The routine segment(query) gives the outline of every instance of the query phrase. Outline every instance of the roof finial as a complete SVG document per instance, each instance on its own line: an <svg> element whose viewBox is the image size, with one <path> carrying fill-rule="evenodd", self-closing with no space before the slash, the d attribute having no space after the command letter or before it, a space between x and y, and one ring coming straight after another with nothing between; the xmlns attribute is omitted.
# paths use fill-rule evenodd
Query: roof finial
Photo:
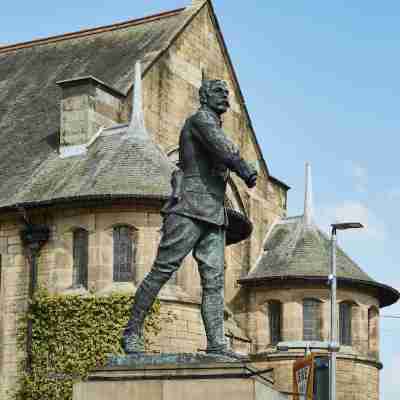
<svg viewBox="0 0 400 400"><path fill-rule="evenodd" d="M136 137L140 137L146 140L149 136L145 127L144 118L143 108L142 89L142 81L141 62L137 61L135 65L135 80L133 90L132 112L131 119L127 132L129 135L133 135Z"/></svg>
<svg viewBox="0 0 400 400"><path fill-rule="evenodd" d="M311 168L310 164L306 161L305 168L305 191L304 212L304 221L307 226L311 225L313 216L312 194Z"/></svg>

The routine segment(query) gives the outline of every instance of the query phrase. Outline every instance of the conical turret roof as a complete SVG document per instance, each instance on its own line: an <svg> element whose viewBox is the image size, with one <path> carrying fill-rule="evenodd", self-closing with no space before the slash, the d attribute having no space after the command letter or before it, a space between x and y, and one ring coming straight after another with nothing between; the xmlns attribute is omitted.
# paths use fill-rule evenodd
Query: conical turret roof
<svg viewBox="0 0 400 400"><path fill-rule="evenodd" d="M331 245L329 237L317 227L312 218L310 172L308 168L306 175L305 213L301 216L285 218L275 224L267 234L262 253L254 269L250 271L246 278L240 280L239 282L244 285L260 286L281 280L299 280L327 282L327 278L330 273L330 251ZM338 284L344 286L358 287L373 290L379 299L381 306L387 306L397 301L400 295L398 291L386 285L380 284L363 271L340 247L336 245L336 257Z"/></svg>
<svg viewBox="0 0 400 400"><path fill-rule="evenodd" d="M328 237L317 227L313 224L307 225L303 216L286 218L276 224L269 233L264 246L263 252L254 270L249 273L248 278L257 278L291 276L322 276L326 277L329 273L330 269L330 242ZM338 277L369 281L374 281L339 247L337 247L337 273Z"/></svg>

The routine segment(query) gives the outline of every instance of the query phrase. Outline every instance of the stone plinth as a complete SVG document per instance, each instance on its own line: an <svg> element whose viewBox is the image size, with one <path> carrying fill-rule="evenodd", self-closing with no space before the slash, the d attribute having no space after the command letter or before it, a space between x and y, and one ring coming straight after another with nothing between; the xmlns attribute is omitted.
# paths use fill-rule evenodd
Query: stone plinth
<svg viewBox="0 0 400 400"><path fill-rule="evenodd" d="M289 398L272 389L271 370L258 371L250 365L240 362L222 360L214 357L184 354L164 354L160 356L122 357L111 358L109 366L93 371L86 382L77 383L74 387L73 400L177 400L269 400L285 400ZM182 361L179 363L165 363L169 361Z"/></svg>

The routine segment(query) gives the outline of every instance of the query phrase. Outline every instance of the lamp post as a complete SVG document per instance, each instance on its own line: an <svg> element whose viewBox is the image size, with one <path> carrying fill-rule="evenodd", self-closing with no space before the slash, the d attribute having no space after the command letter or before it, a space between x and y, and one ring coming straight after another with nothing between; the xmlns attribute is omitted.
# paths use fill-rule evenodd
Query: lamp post
<svg viewBox="0 0 400 400"><path fill-rule="evenodd" d="M337 230L358 229L364 226L360 223L351 223L339 223L331 225L331 272L329 276L331 299L331 311L330 334L330 357L329 380L330 391L329 400L336 400L336 354L339 349L339 345L337 336L336 293L337 288L336 265L336 236Z"/></svg>

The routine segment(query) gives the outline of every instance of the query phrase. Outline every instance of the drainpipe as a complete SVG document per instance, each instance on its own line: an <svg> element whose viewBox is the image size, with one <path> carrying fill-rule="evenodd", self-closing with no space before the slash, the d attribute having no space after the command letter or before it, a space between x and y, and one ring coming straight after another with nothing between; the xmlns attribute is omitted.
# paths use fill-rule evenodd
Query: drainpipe
<svg viewBox="0 0 400 400"><path fill-rule="evenodd" d="M29 308L32 303L37 285L37 278L38 274L37 269L37 264L41 249L48 240L50 231L48 226L44 225L30 223L25 220L26 226L20 232L21 239L26 251L26 256L28 260L30 268L30 273L29 290L28 294L29 298ZM26 350L27 357L26 366L26 372L31 374L32 366L32 320L28 319L27 331Z"/></svg>

